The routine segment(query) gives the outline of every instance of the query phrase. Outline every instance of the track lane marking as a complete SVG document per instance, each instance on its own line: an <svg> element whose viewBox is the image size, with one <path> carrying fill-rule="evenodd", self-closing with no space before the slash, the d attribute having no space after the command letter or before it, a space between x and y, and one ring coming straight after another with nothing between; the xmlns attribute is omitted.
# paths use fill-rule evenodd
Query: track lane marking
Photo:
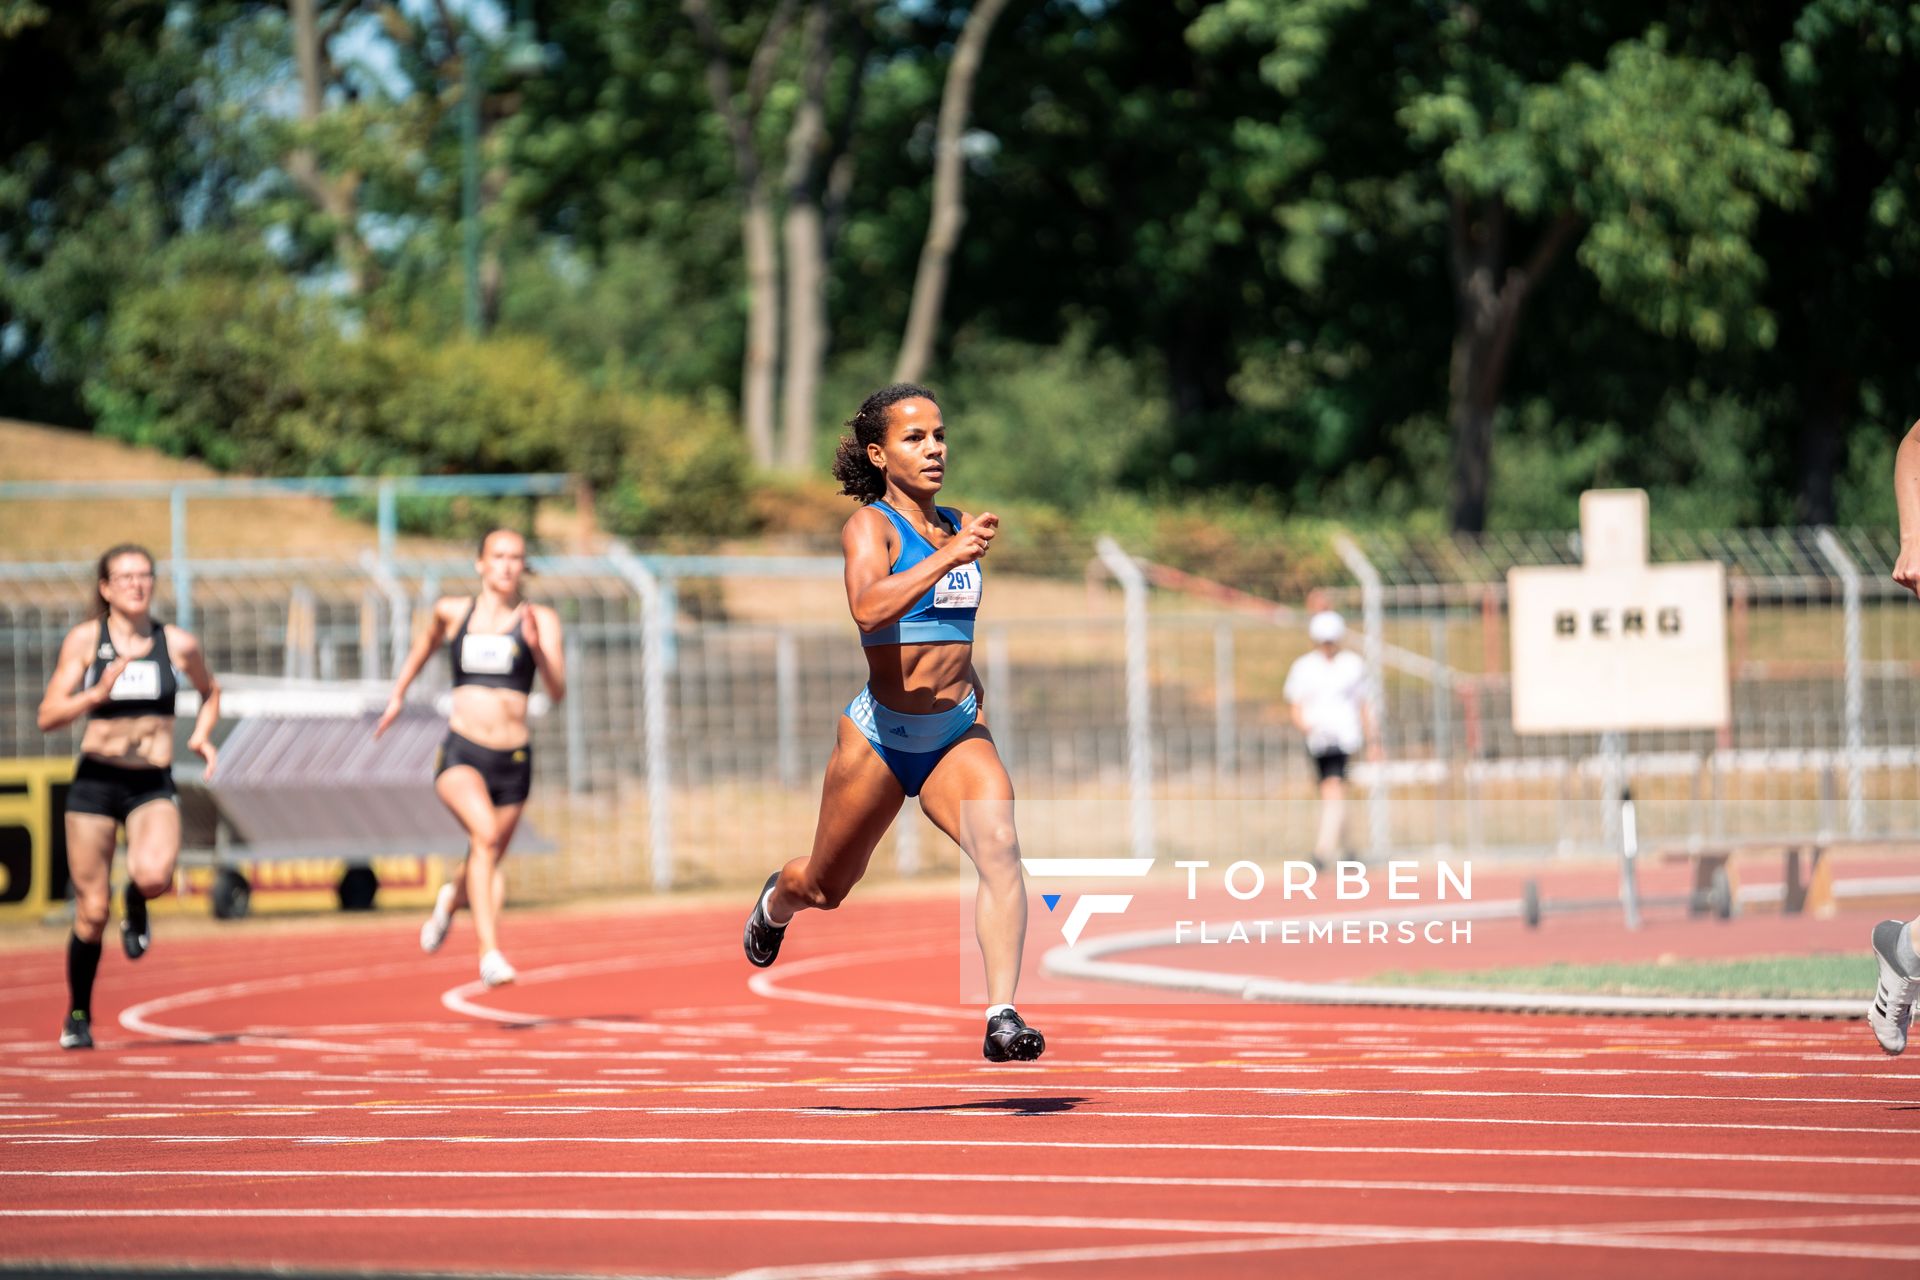
<svg viewBox="0 0 1920 1280"><path fill-rule="evenodd" d="M1795 1188L1713 1188L1696 1185L1665 1187L1517 1183L1511 1182L1318 1178L1304 1179L1187 1176L905 1172L777 1171L422 1169L110 1169L8 1169L8 1177L55 1179L135 1178L300 1179L428 1179L740 1182L771 1181L958 1184L1274 1190L1394 1191L1421 1194L1473 1194L1817 1204L1845 1207L1866 1206L1920 1210L1920 1195L1826 1192Z"/></svg>

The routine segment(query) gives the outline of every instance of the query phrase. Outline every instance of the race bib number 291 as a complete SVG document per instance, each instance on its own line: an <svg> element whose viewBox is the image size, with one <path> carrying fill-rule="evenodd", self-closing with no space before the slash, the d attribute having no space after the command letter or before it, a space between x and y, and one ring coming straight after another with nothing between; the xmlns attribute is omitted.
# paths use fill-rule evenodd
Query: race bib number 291
<svg viewBox="0 0 1920 1280"><path fill-rule="evenodd" d="M977 563L968 563L950 571L936 584L933 604L936 609L977 609L982 595L982 579Z"/></svg>

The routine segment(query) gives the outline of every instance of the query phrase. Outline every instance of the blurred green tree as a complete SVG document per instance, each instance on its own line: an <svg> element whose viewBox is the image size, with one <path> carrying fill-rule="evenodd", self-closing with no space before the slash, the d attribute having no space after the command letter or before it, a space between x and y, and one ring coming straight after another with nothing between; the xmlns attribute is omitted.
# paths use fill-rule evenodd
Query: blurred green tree
<svg viewBox="0 0 1920 1280"><path fill-rule="evenodd" d="M1455 529L1482 529L1487 521L1495 429L1522 316L1547 272L1570 253L1595 277L1605 299L1643 326L1714 349L1733 341L1771 344L1776 324L1756 298L1765 267L1752 240L1762 207L1792 205L1810 176L1808 159L1791 148L1792 125L1748 67L1675 53L1664 29L1627 4L1571 22L1551 6L1512 6L1497 12L1464 2L1416 6L1386 0L1227 0L1196 23L1193 37L1204 47L1244 38L1261 43L1263 77L1289 99L1330 92L1365 114L1364 97L1389 105L1417 154L1425 154L1444 204L1455 319L1448 378L1452 465L1449 516ZM1397 50L1397 72L1383 83L1351 76L1340 55L1350 39ZM1323 138L1277 147L1268 130L1267 153L1310 158Z"/></svg>

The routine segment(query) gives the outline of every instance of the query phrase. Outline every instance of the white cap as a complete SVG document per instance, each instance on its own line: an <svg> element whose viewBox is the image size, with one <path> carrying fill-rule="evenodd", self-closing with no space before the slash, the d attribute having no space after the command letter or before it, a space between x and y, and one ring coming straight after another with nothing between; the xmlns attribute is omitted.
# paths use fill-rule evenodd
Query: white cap
<svg viewBox="0 0 1920 1280"><path fill-rule="evenodd" d="M1340 614L1330 611L1323 611L1312 616L1308 625L1308 634L1313 643L1318 644L1338 643L1347 633L1345 624Z"/></svg>

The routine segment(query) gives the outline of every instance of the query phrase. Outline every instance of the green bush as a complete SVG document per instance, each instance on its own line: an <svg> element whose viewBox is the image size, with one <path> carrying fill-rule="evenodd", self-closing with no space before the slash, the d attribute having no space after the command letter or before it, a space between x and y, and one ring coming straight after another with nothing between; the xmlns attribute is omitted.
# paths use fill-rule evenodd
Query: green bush
<svg viewBox="0 0 1920 1280"><path fill-rule="evenodd" d="M1021 500L1042 501L1068 512L1080 510L1120 484L1128 465L1144 445L1167 430L1168 402L1153 381L1117 352L1094 348L1084 332L1073 332L1059 346L1043 348L999 339L962 339L943 378L934 381L948 426L953 461L948 479L957 498L970 506Z"/></svg>
<svg viewBox="0 0 1920 1280"><path fill-rule="evenodd" d="M1736 528L1766 521L1763 500L1765 416L1762 409L1695 384L1665 396L1650 427L1572 421L1559 415L1543 400L1530 401L1502 416L1494 461L1489 526L1499 529L1561 529L1577 527L1579 494L1589 488L1638 487L1648 490L1654 523L1671 529Z"/></svg>
<svg viewBox="0 0 1920 1280"><path fill-rule="evenodd" d="M681 534L723 535L750 532L749 464L744 444L730 420L673 396L609 395L604 400L611 411L621 449L617 482L605 492L597 506L608 529L624 535L654 537Z"/></svg>
<svg viewBox="0 0 1920 1280"><path fill-rule="evenodd" d="M716 415L673 397L596 390L537 337L461 338L430 345L405 332L352 331L336 308L280 282L190 273L124 294L108 326L105 355L85 391L103 434L177 455L200 457L218 468L274 475L347 475L569 471L583 476L606 498L605 523L617 534L736 532L747 511L745 461L734 428ZM438 516L441 504L430 504L418 514Z"/></svg>

